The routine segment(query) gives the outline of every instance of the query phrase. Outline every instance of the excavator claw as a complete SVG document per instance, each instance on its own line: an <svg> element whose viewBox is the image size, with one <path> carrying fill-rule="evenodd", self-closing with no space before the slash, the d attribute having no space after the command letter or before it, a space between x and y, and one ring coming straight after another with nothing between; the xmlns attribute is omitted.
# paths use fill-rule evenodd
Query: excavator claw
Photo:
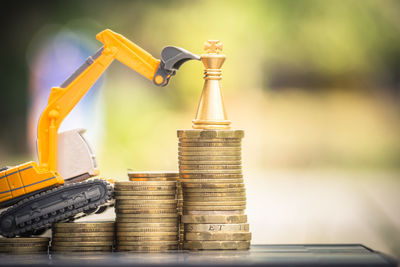
<svg viewBox="0 0 400 267"><path fill-rule="evenodd" d="M91 209L95 209L106 203L111 198L112 192L112 187L108 182L98 179L78 183L70 184L49 190L25 199L16 204L5 211L0 216L0 234L6 237L13 237L19 235L23 235L27 233L34 234L41 232L46 229L50 228L52 223L70 219L79 214Z"/></svg>
<svg viewBox="0 0 400 267"><path fill-rule="evenodd" d="M187 61L192 60L200 60L200 57L182 48L173 46L168 46L162 49L160 63L158 67L154 76L153 81L156 85L161 86L166 86L168 83L171 76L175 75L177 70L179 69L181 65Z"/></svg>

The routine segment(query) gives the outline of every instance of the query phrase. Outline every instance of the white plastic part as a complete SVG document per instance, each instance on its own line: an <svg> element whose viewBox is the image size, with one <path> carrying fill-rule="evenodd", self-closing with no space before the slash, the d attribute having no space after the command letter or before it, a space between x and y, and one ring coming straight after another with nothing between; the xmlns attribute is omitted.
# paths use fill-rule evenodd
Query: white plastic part
<svg viewBox="0 0 400 267"><path fill-rule="evenodd" d="M81 176L94 176L99 174L98 168L95 156L91 148L86 140L83 135L86 130L84 129L76 129L67 131L58 134L58 171L60 175L65 179L63 180L67 180Z"/></svg>

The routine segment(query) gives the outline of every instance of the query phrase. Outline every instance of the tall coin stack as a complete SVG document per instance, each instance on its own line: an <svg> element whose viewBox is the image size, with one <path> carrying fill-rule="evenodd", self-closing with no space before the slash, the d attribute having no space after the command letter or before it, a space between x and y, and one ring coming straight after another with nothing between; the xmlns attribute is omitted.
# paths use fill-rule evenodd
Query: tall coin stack
<svg viewBox="0 0 400 267"><path fill-rule="evenodd" d="M44 237L33 237L21 238L0 238L0 253L15 254L47 254L50 238Z"/></svg>
<svg viewBox="0 0 400 267"><path fill-rule="evenodd" d="M114 241L115 223L112 221L96 222L76 222L54 223L52 229L51 251L58 253L63 252L81 252L85 253L100 252L112 252Z"/></svg>
<svg viewBox="0 0 400 267"><path fill-rule="evenodd" d="M174 250L178 249L179 240L178 237L178 218L176 193L177 185L177 181L138 181L116 182L114 191L116 202L115 206L116 216L117 251L155 251Z"/></svg>
<svg viewBox="0 0 400 267"><path fill-rule="evenodd" d="M179 220L179 248L183 248L184 231L183 224L181 221L183 202L183 196L182 189L179 178L179 172L160 172L156 171L148 172L137 172L129 171L128 176L130 181L177 181L177 200Z"/></svg>
<svg viewBox="0 0 400 267"><path fill-rule="evenodd" d="M246 205L246 198L241 165L241 141L244 136L244 132L240 130L231 130L231 123L228 119L224 104L221 84L222 76L222 66L227 56L221 53L223 45L219 40L209 40L204 45L205 52L200 58L205 67L204 76L204 84L196 116L192 123L193 130L178 130L179 146L179 167L184 199L182 220L184 224L184 248L194 250L249 249L251 236L247 222L247 217L244 213Z"/></svg>
<svg viewBox="0 0 400 267"><path fill-rule="evenodd" d="M244 135L244 131L236 130L179 130L178 134L179 140L179 166L184 200L182 221L183 219L185 233L184 248L196 250L219 249L248 249L250 244L251 236L247 222L247 217L244 213L246 205L246 198L241 167L241 139Z"/></svg>

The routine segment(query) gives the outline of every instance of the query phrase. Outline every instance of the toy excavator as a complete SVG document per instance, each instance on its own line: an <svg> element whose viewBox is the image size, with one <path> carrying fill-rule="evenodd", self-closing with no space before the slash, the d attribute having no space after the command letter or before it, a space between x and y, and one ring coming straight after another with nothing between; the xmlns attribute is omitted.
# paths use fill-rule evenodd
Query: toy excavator
<svg viewBox="0 0 400 267"><path fill-rule="evenodd" d="M108 29L99 33L96 37L104 46L88 59L59 87L52 87L47 106L41 116L38 126L38 136L37 143L39 163L29 162L13 167L0 168L0 209L13 205L0 215L0 234L7 237L22 235L40 234L50 227L52 223L69 219L79 214L88 214L102 207L111 198L112 186L107 181L98 179L83 181L98 174L97 163L90 147L83 136L84 130L73 130L58 134L58 129L63 120L114 60L116 59L152 81L158 86L165 86L183 63L189 60L199 60L199 57L181 48L170 46L164 48L161 53L161 60L155 59L148 53L124 37Z"/></svg>

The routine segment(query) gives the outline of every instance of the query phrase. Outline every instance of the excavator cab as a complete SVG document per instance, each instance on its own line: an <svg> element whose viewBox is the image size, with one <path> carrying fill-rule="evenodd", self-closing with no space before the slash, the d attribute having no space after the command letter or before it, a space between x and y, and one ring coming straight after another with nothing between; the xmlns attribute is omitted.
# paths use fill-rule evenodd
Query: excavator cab
<svg viewBox="0 0 400 267"><path fill-rule="evenodd" d="M90 57L63 83L58 87L53 87L50 93L48 104L41 116L38 126L38 137L37 141L39 164L35 162L28 162L18 166L0 169L0 209L15 204L0 214L0 234L7 237L12 237L49 228L52 223L73 217L78 213L90 211L104 204L110 199L112 187L109 183L103 180L95 180L83 181L88 178L99 174L98 168L94 153L83 135L85 130L81 129L58 133L59 127L63 120L115 59L119 61L150 80L157 86L165 86L183 63L189 60L200 60L200 57L181 48L170 46L164 48L161 53L161 60L156 59L144 50L121 35L106 29L95 37L104 45L94 55Z"/></svg>

